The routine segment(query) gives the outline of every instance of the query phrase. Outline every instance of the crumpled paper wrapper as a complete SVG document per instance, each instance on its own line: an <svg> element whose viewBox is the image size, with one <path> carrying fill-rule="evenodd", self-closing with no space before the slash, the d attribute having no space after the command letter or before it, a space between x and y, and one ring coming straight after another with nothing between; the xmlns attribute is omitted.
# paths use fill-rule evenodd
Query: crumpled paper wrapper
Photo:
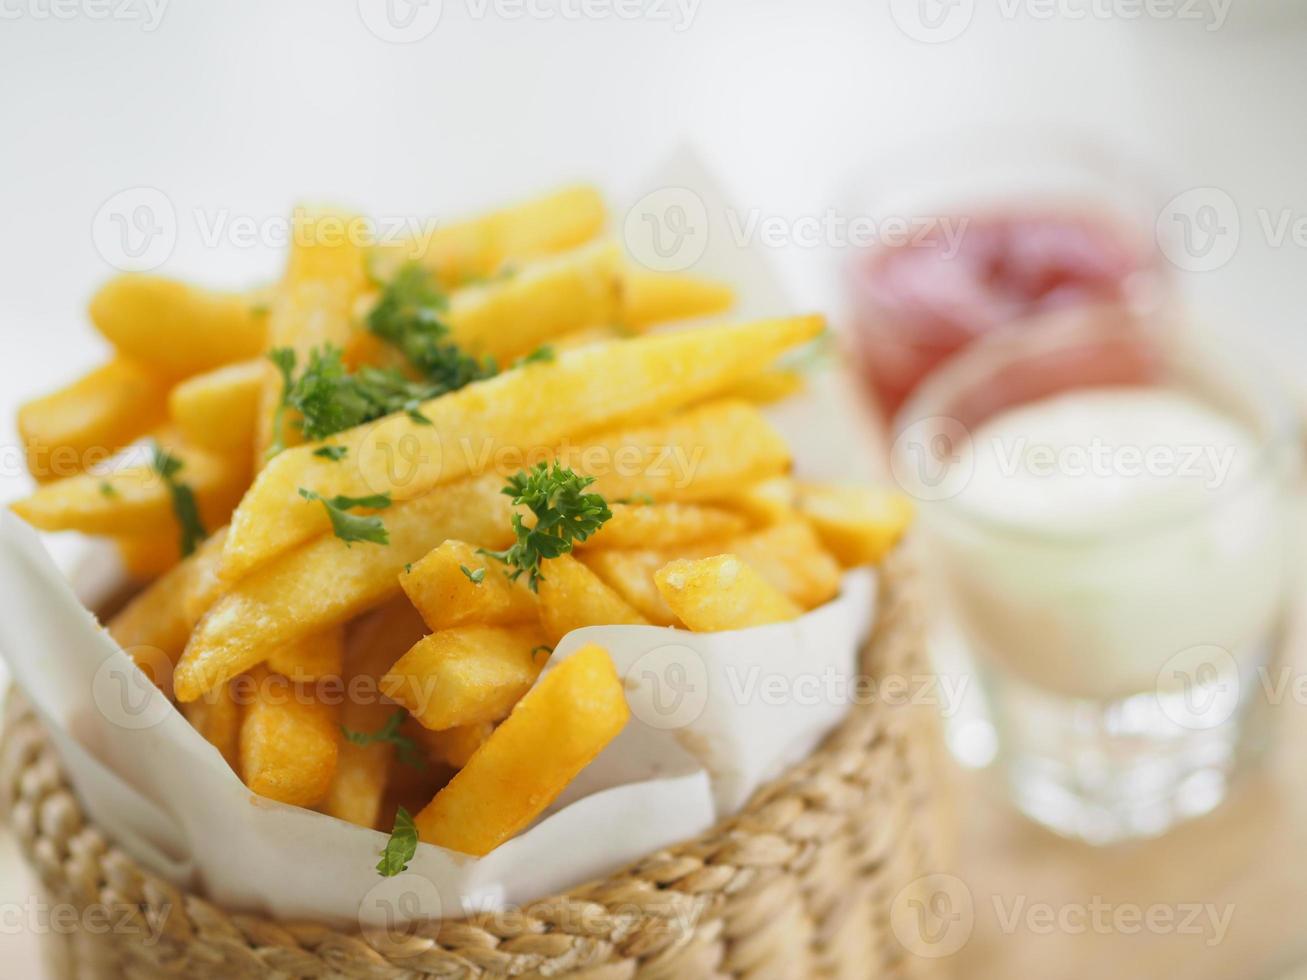
<svg viewBox="0 0 1307 980"><path fill-rule="evenodd" d="M837 599L795 621L728 633L699 634L659 627L591 627L565 636L550 662L556 664L590 641L608 649L624 681L633 718L625 730L531 828L480 860L423 843L405 874L385 880L374 869L388 835L252 795L220 757L140 671L88 612L118 580L110 553L88 543L68 578L56 567L36 533L7 511L0 519L0 653L43 720L89 818L142 865L182 888L195 889L227 908L348 925L389 926L397 919L460 915L512 907L608 873L653 851L699 834L740 807L757 787L809 753L844 714L860 648L874 621L876 582L871 569L850 572ZM731 279L748 296L750 283L776 286L761 257L718 236L692 270ZM645 186L693 185L712 215L724 212L725 203L697 163L683 153ZM815 420L790 404L783 427L800 436ZM768 314L783 312L787 304L768 302ZM828 430L842 419L823 417Z"/></svg>

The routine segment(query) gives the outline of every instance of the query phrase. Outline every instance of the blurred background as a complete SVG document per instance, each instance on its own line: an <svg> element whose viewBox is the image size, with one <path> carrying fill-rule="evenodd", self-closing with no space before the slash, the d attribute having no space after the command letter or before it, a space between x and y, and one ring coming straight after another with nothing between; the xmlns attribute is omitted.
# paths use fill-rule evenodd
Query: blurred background
<svg viewBox="0 0 1307 980"><path fill-rule="evenodd" d="M1 159L0 416L101 361L105 351L84 317L88 295L124 261L121 244L141 214L164 227L162 250L128 255L131 263L218 287L276 278L285 245L275 230L296 201L333 202L375 215L465 214L580 179L629 204L650 190L648 175L688 147L711 172L734 208L736 240L763 254L793 305L832 312L844 337L853 338L858 309L847 283L860 246L823 220L860 213L932 167L965 177L998 145L1020 162L1027 138L1074 150L1078 163L1103 156L1186 317L1271 363L1298 403L1307 298L1307 135L1298 105L1307 89L1307 11L1292 0L997 0L807 0L648 0L625 3L487 0L171 3L166 0L0 0ZM1293 764L1307 706L1282 703L1271 721L1279 749L1246 789L1212 815L1160 839L1096 850L1052 836L1018 817L982 772L957 771L963 835L957 875L969 894L966 940L941 953L966 977L1119 975L1248 978L1290 968L1307 900L1300 872L1307 854L1307 782ZM0 921L0 973L35 976L29 930ZM1132 928L1111 912L1160 908L1183 917L1193 905L1199 928ZM27 487L16 435L5 422L0 498L11 499ZM28 889L12 855L0 867L0 901L22 903ZM878 464L883 450L871 438L852 448L831 433L835 455ZM866 401L842 392L829 403L871 434Z"/></svg>

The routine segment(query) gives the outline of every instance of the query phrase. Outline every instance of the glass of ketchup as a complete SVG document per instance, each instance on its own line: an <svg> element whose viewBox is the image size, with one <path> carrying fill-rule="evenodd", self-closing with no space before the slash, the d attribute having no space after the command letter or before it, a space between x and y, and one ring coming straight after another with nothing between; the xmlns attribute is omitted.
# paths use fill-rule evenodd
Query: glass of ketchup
<svg viewBox="0 0 1307 980"><path fill-rule="evenodd" d="M974 341L1005 331L1034 330L1052 314L1093 307L1109 320L1146 325L1167 306L1172 284L1154 230L1161 199L1143 178L1093 148L1026 133L997 131L917 148L877 168L866 213L877 233L871 246L857 250L846 271L850 352L883 418L889 420L928 375Z"/></svg>

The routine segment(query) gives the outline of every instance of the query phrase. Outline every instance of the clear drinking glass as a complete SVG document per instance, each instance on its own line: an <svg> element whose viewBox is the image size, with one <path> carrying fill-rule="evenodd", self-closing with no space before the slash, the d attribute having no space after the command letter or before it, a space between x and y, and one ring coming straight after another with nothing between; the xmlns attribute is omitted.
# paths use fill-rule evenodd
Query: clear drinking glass
<svg viewBox="0 0 1307 980"><path fill-rule="evenodd" d="M956 638L973 666L987 708L996 764L1020 810L1055 831L1098 843L1160 833L1177 821L1213 809L1262 740L1256 704L1281 640L1290 580L1291 486L1299 467L1299 436L1294 415L1270 376L1238 358L1223 344L1176 323L1128 321L1100 310L1054 314L1032 329L1004 333L974 344L929 377L896 418L892 464L898 481L917 498L941 634ZM1121 423L1084 421L1077 439L1022 444L1019 433L1057 430L1024 414L1084 391L1179 394L1210 411L1238 433L1207 446L1142 417L1132 445L1120 444ZM1134 493L1133 478L1164 481L1153 505L1113 514L1112 493ZM1104 480L1086 497L1078 480ZM1107 516L1087 519L1083 501ZM1185 474L1203 478L1173 485ZM1083 436L1102 430L1097 444Z"/></svg>

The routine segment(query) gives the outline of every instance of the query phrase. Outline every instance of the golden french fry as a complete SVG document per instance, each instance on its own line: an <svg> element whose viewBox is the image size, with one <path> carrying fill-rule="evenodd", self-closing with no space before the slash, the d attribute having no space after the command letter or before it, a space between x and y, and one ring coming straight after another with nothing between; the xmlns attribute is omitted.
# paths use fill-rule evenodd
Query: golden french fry
<svg viewBox="0 0 1307 980"><path fill-rule="evenodd" d="M188 598L200 581L211 575L220 558L226 529L222 528L202 543L194 553L139 593L109 621L107 628L112 637L129 653L136 647L159 649L174 663L181 654L195 621L188 606Z"/></svg>
<svg viewBox="0 0 1307 980"><path fill-rule="evenodd" d="M803 390L806 378L800 372L777 368L773 368L744 379L734 386L727 394L733 397L742 398L758 405L770 405L794 396Z"/></svg>
<svg viewBox="0 0 1307 980"><path fill-rule="evenodd" d="M793 477L785 475L762 480L724 498L721 503L744 514L756 526L763 527L797 518L798 486Z"/></svg>
<svg viewBox="0 0 1307 980"><path fill-rule="evenodd" d="M453 287L497 273L506 263L532 259L573 248L597 236L607 219L602 198L592 187L572 187L472 219L440 225L418 239L380 245L376 251L377 273L388 277L401 263L417 260L436 273L445 287Z"/></svg>
<svg viewBox="0 0 1307 980"><path fill-rule="evenodd" d="M720 555L696 560L677 559L656 572L655 581L668 606L689 629L698 632L713 632L740 629L794 619L802 615L802 609L770 584L749 565L734 555Z"/></svg>
<svg viewBox="0 0 1307 980"><path fill-rule="evenodd" d="M472 855L483 856L532 822L591 761L621 732L630 716L621 683L608 653L596 645L585 646L546 675L472 756L464 767L415 818L420 840Z"/></svg>
<svg viewBox="0 0 1307 980"><path fill-rule="evenodd" d="M363 543L350 546L331 536L319 538L249 576L220 598L197 625L175 675L178 699L189 701L265 659L274 649L304 636L338 625L399 595L399 576L406 565L417 561L449 537L478 543L487 548L504 548L512 541L510 500L499 492L503 481L493 474L454 483L435 494L400 504L383 512L391 543L386 546Z"/></svg>
<svg viewBox="0 0 1307 980"><path fill-rule="evenodd" d="M261 394L270 364L261 359L230 364L187 379L173 389L168 399L169 415L187 444L221 454L248 457L253 450L254 434Z"/></svg>
<svg viewBox="0 0 1307 980"><path fill-rule="evenodd" d="M180 543L176 536L140 535L115 536L114 541L128 576L135 581L151 581L175 567L182 559Z"/></svg>
<svg viewBox="0 0 1307 980"><path fill-rule="evenodd" d="M646 625L648 621L587 567L567 554L542 563L538 592L540 621L548 642L554 645L572 630L595 625Z"/></svg>
<svg viewBox="0 0 1307 980"><path fill-rule="evenodd" d="M103 475L83 474L42 485L30 496L11 504L13 511L34 526L45 531L75 530L90 534L135 535L178 533L173 498L167 482L148 464L128 466ZM175 478L193 490L205 528L223 525L248 483L249 475L246 463L199 450L187 449L171 453L182 465Z"/></svg>
<svg viewBox="0 0 1307 980"><path fill-rule="evenodd" d="M734 303L734 290L727 284L680 274L657 273L629 266L623 273L623 301L621 322L625 327L635 330L642 330L657 323L718 314L728 311Z"/></svg>
<svg viewBox="0 0 1307 980"><path fill-rule="evenodd" d="M18 409L17 424L25 449L28 468L35 480L42 483L77 475L105 460L164 420L168 385L141 363L118 357L56 392L25 403Z"/></svg>
<svg viewBox="0 0 1307 980"><path fill-rule="evenodd" d="M338 760L340 736L338 707L324 702L313 685L298 685L259 666L251 671L248 680L237 685L238 695L246 704L239 737L239 772L248 788L259 795L288 804L311 807L321 802L330 789Z"/></svg>
<svg viewBox="0 0 1307 980"><path fill-rule="evenodd" d="M400 584L431 630L438 631L467 624L510 625L532 621L536 619L536 603L523 578L509 580L503 564L479 554L476 547L464 541L451 540L443 543L420 561L411 566L400 578Z"/></svg>
<svg viewBox="0 0 1307 980"><path fill-rule="evenodd" d="M345 632L343 627L338 626L296 640L271 652L266 660L269 669L296 682L311 682L326 678L338 678L342 676L345 644Z"/></svg>
<svg viewBox="0 0 1307 980"><path fill-rule="evenodd" d="M460 769L464 767L478 748L483 745L495 728L495 723L483 722L436 731L420 728L420 739L431 757L455 769Z"/></svg>
<svg viewBox="0 0 1307 980"><path fill-rule="evenodd" d="M578 549L611 549L664 548L742 533L748 528L743 516L722 508L705 505L674 503L643 505L613 503L609 506L614 516L586 541L575 544Z"/></svg>
<svg viewBox="0 0 1307 980"><path fill-rule="evenodd" d="M550 652L538 627L534 625L518 626L464 626L438 632L421 640L381 678L381 693L408 709L412 717L428 729L439 730L484 722L494 722L506 716L516 702L532 687Z"/></svg>
<svg viewBox="0 0 1307 980"><path fill-rule="evenodd" d="M340 494L354 498L388 491L395 500L411 499L485 466L499 451L550 446L573 434L591 431L621 418L654 417L688 403L701 400L744 375L756 372L786 349L811 338L822 329L822 318L813 316L703 329L688 333L649 337L563 353L554 362L530 364L425 403L419 408L429 425L401 413L332 437L347 452L348 465L314 456L315 445L296 446L280 454L263 469L233 517L224 563L224 577L233 582L298 543L327 531L326 510L300 498L301 487L330 498Z"/></svg>
<svg viewBox="0 0 1307 980"><path fill-rule="evenodd" d="M211 291L155 275L125 274L108 281L92 298L88 313L97 330L119 351L173 377L183 377L258 356L266 347L267 319L256 298L246 294Z"/></svg>
<svg viewBox="0 0 1307 980"><path fill-rule="evenodd" d="M823 484L807 484L800 488L798 509L810 523L827 549L846 567L878 563L900 540L912 522L914 509L908 497L886 488Z"/></svg>
<svg viewBox="0 0 1307 980"><path fill-rule="evenodd" d="M619 249L611 243L602 243L554 257L527 267L510 278L458 290L451 296L446 318L454 341L475 356L493 356L502 366L571 331L611 324L618 315L621 300L622 267Z"/></svg>
<svg viewBox="0 0 1307 980"><path fill-rule="evenodd" d="M658 590L654 578L656 572L676 556L664 552L640 549L624 550L597 549L582 552L579 559L604 582L652 624L666 626L676 625L678 621Z"/></svg>
<svg viewBox="0 0 1307 980"><path fill-rule="evenodd" d="M430 632L417 611L405 597L400 595L353 621L346 629L346 661L348 668L354 675L379 679L405 652Z"/></svg>
<svg viewBox="0 0 1307 980"><path fill-rule="evenodd" d="M755 532L728 539L721 550L735 555L745 561L770 584L805 609L815 608L836 596L839 592L841 575L839 565L825 549L810 526L804 521L783 522Z"/></svg>
<svg viewBox="0 0 1307 980"><path fill-rule="evenodd" d="M223 686L201 699L181 706L182 712L195 730L218 750L233 771L239 772L240 758L239 742L243 716L243 707L237 699L235 688L239 681Z"/></svg>

